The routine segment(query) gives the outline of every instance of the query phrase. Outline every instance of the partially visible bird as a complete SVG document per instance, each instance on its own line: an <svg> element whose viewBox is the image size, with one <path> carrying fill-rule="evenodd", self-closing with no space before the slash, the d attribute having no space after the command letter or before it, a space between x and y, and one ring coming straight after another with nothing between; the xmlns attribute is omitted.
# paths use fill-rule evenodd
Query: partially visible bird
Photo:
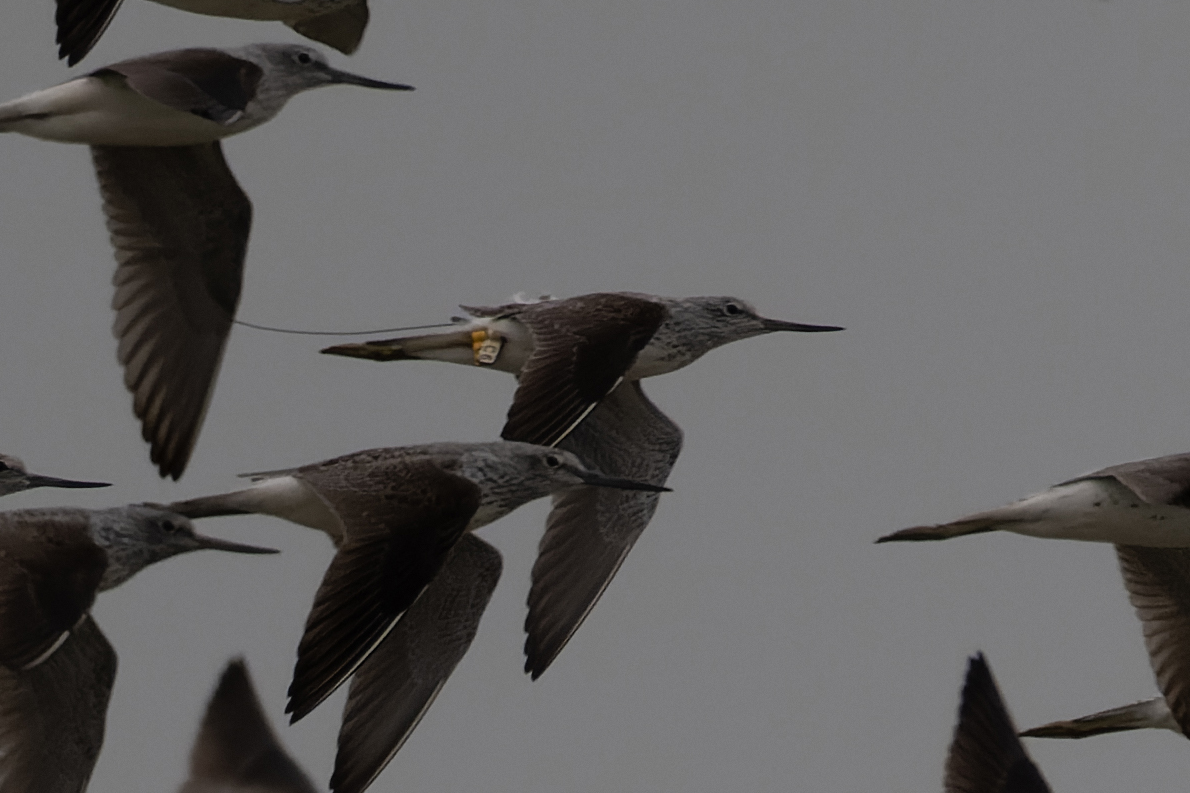
<svg viewBox="0 0 1190 793"><path fill-rule="evenodd" d="M102 744L106 711L116 671L116 654L88 613L98 592L118 586L146 566L184 552L206 548L245 553L275 553L270 550L197 535L188 519L152 505L130 505L101 511L69 508L19 510L0 513L0 792L79 793L84 790Z"/></svg>
<svg viewBox="0 0 1190 793"><path fill-rule="evenodd" d="M489 368L514 374L519 382L501 436L507 440L559 446L607 474L664 485L681 449L683 432L644 395L639 380L681 369L719 345L778 331L821 332L842 330L836 326L809 325L761 317L751 304L733 297L672 298L634 293L595 293L564 299L545 299L487 308L463 307L470 316L453 331L329 347L323 353L381 361L425 359ZM558 493L534 570L526 622L525 669L535 680L547 669L586 618L652 517L658 501L655 494L576 488Z"/></svg>
<svg viewBox="0 0 1190 793"><path fill-rule="evenodd" d="M1055 721L1021 732L1022 736L1035 737L1077 739L1110 733L1139 729L1165 729L1181 735L1185 734L1173 715L1163 696L1069 720Z"/></svg>
<svg viewBox="0 0 1190 793"><path fill-rule="evenodd" d="M10 455L0 454L0 496L6 495L40 487L73 488L93 488L110 486L109 483L69 480L29 473L24 463L19 459Z"/></svg>
<svg viewBox="0 0 1190 793"><path fill-rule="evenodd" d="M944 783L944 793L1049 793L1050 789L1041 774L1024 749L983 654L979 653L970 658L961 696L958 719L946 761Z"/></svg>
<svg viewBox="0 0 1190 793"><path fill-rule="evenodd" d="M180 478L190 457L209 402L239 300L253 207L225 163L219 140L268 122L296 93L334 83L407 91L409 86L377 81L333 69L319 51L300 45L256 44L234 49L183 49L127 60L0 105L0 132L15 132L46 140L90 144L116 258L113 332L119 340L118 355L150 455L162 476Z"/></svg>
<svg viewBox="0 0 1190 793"><path fill-rule="evenodd" d="M568 452L520 442L444 443L363 451L300 468L257 474L255 487L176 503L168 508L193 518L250 513L269 514L326 532L338 547L316 596L299 648L287 709L295 723L355 674L340 740L335 779L338 793L357 793L370 783L406 739L470 643L500 571L499 555L484 543L462 542L468 533L498 519L529 501L578 485L659 492L665 487L602 475Z"/></svg>
<svg viewBox="0 0 1190 793"><path fill-rule="evenodd" d="M244 660L238 657L228 663L210 700L190 757L189 777L178 793L316 793L316 788L295 761L288 755L273 731L258 699Z"/></svg>
<svg viewBox="0 0 1190 793"><path fill-rule="evenodd" d="M1006 506L974 514L946 524L912 527L880 538L875 542L920 541L940 540L971 534L1002 530L1034 537L1102 542L1124 545L1166 548L1190 547L1190 454L1179 454L1108 467L1067 481Z"/></svg>
<svg viewBox="0 0 1190 793"><path fill-rule="evenodd" d="M914 527L881 538L876 542L936 540L999 529L1039 537L1114 543L1126 590L1141 622L1146 646L1162 698L1106 711L1069 722L1058 722L1028 731L1031 737L1077 737L1139 727L1158 727L1190 734L1190 453L1121 464L1078 477L1010 505L939 525Z"/></svg>
<svg viewBox="0 0 1190 793"><path fill-rule="evenodd" d="M199 14L250 20L281 21L301 35L332 47L346 54L353 54L358 47L369 19L367 0L154 0L160 4ZM86 56L104 33L124 0L56 0L56 41L59 45L58 57L73 66Z"/></svg>

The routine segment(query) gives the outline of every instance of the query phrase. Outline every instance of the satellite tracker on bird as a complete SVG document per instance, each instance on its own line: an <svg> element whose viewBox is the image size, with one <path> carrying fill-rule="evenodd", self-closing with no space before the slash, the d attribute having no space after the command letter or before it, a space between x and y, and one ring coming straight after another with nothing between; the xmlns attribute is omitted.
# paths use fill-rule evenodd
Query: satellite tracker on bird
<svg viewBox="0 0 1190 793"><path fill-rule="evenodd" d="M564 448L604 473L664 485L682 447L682 430L645 396L639 380L681 369L723 344L775 332L822 332L842 330L835 326L810 325L761 317L749 303L732 297L669 298L635 293L595 293L564 299L545 299L486 308L462 307L470 314L452 331L329 347L323 353L381 361L436 360L514 373L519 382L501 438ZM525 669L535 680L548 668L588 615L651 519L657 505L657 494L622 492L580 487L557 493L534 568L526 622Z"/></svg>

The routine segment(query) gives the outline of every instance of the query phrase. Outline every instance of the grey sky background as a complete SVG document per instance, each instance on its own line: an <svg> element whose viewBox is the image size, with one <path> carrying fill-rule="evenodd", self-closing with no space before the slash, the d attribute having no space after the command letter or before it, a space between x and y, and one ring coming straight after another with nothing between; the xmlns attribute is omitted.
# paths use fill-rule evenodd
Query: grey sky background
<svg viewBox="0 0 1190 793"><path fill-rule="evenodd" d="M442 321L461 303L492 304L522 290L564 296L600 290L739 295L776 318L848 326L842 335L763 337L716 351L693 367L646 383L648 394L686 430L686 446L655 519L586 623L540 682L521 674L524 600L547 505L541 501L482 531L505 555L505 573L470 653L374 791L938 790L966 655L984 649L1020 727L1152 697L1157 689L1109 547L991 535L931 545L873 546L882 533L998 505L1096 467L1190 449L1190 319L1190 5L1175 0L609 1L377 0L360 54L335 65L417 86L413 95L334 87L297 97L275 122L226 142L225 153L256 208L240 318L309 329L352 329ZM8 135L0 139L0 229L5 261L0 303L0 446L44 473L116 482L108 491L37 491L5 499L3 507L175 500L236 487L235 473L301 464L370 446L496 438L515 383L507 376L430 363L379 364L318 356L321 340L235 329L198 449L181 483L160 482L149 464L114 357L110 278L114 267L87 150ZM267 517L204 521L206 531L285 549L277 558L195 554L162 563L99 599L94 614L121 657L105 743L91 791L171 791L179 784L204 702L226 657L243 652L278 726L302 623L332 550L324 535ZM1190 747L1178 735L1150 733L1028 745L1056 790L1184 790ZM130 0L80 71L165 48L299 39L280 24L212 20ZM51 3L6 3L0 97L9 98L71 77L54 59ZM318 783L329 779L343 694L280 735Z"/></svg>

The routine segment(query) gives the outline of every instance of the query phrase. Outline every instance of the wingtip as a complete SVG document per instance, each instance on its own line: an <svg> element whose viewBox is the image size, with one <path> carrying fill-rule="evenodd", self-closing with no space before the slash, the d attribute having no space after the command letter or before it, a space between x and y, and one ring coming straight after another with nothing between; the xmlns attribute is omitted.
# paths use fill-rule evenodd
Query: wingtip
<svg viewBox="0 0 1190 793"><path fill-rule="evenodd" d="M539 679L549 665L540 666L532 656L527 656L524 666L524 673L530 676L531 681L535 681Z"/></svg>
<svg viewBox="0 0 1190 793"><path fill-rule="evenodd" d="M535 637L531 634L526 636L525 644L523 649L525 657L524 670L525 674L529 675L532 681L536 681L548 670L567 642L555 647L541 641L541 637ZM529 625L526 623L525 629L529 632Z"/></svg>
<svg viewBox="0 0 1190 793"><path fill-rule="evenodd" d="M89 54L107 29L119 8L123 0L93 0L89 2L67 2L56 0L55 21L56 28L55 41L59 46L57 58L66 60L68 67L73 67Z"/></svg>
<svg viewBox="0 0 1190 793"><path fill-rule="evenodd" d="M309 713L310 709L299 708L295 702L295 698L291 693L283 712L289 716L289 725L294 725Z"/></svg>
<svg viewBox="0 0 1190 793"><path fill-rule="evenodd" d="M181 478L186 469L190 455L190 448L181 454L169 454L165 443L151 435L151 430L147 424L142 424L142 438L150 444L150 462L156 466L160 478L164 479L168 478L177 481ZM192 438L190 447L192 450L193 442ZM143 417L137 416L143 420Z"/></svg>
<svg viewBox="0 0 1190 793"><path fill-rule="evenodd" d="M346 681L349 675L333 685L325 686L325 690L308 691L303 688L299 689L296 684L296 678L290 685L288 692L288 698L284 712L290 715L289 725L293 725L308 715L320 705Z"/></svg>

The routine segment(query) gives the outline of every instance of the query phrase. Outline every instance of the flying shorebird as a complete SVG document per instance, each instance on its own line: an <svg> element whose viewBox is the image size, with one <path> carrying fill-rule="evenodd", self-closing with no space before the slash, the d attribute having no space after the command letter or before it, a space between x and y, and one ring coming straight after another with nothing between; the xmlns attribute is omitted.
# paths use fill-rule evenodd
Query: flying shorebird
<svg viewBox="0 0 1190 793"><path fill-rule="evenodd" d="M253 20L281 21L301 35L332 47L346 54L353 54L358 47L369 19L367 0L154 0L160 4L199 14ZM123 0L56 0L56 41L59 45L58 57L67 59L68 65L73 66L89 53L112 21Z"/></svg>
<svg viewBox="0 0 1190 793"><path fill-rule="evenodd" d="M181 477L190 456L206 410L240 295L243 267L253 209L222 157L220 139L255 127L273 118L293 95L309 89L339 83L406 91L410 86L380 82L333 69L318 51L301 45L256 44L236 49L184 49L122 61L62 84L0 105L0 132L15 132L52 141L90 144L116 258L113 332L119 340L118 354L151 457L162 476Z"/></svg>
<svg viewBox="0 0 1190 793"><path fill-rule="evenodd" d="M552 299L487 308L462 307L471 315L454 331L330 347L324 353L382 361L426 359L490 368L515 374L519 383L501 435L504 439L562 447L605 473L663 485L678 456L682 442L682 430L647 399L638 380L678 370L723 344L778 331L817 332L842 330L834 326L809 325L764 318L747 302L731 297L668 298L634 293L596 293L565 299ZM525 671L538 678L562 650L594 606L657 508L657 495L577 488L555 494L554 505L534 568L526 622Z"/></svg>
<svg viewBox="0 0 1190 793"><path fill-rule="evenodd" d="M73 488L93 488L111 486L107 483L69 480L29 473L24 463L16 457L0 454L0 496L6 495L40 487Z"/></svg>
<svg viewBox="0 0 1190 793"><path fill-rule="evenodd" d="M1162 698L1110 710L1072 722L1051 724L1028 733L1039 737L1073 737L1141 727L1161 727L1190 734L1190 453L1123 464L1087 474L1002 508L976 514L947 524L909 528L881 538L876 542L933 540L1001 529L1031 536L1114 543L1128 595L1142 624L1146 645Z"/></svg>
<svg viewBox="0 0 1190 793"><path fill-rule="evenodd" d="M984 656L980 653L970 658L961 696L958 719L946 761L944 781L944 793L1049 793L1050 789L1037 768L1023 748Z"/></svg>
<svg viewBox="0 0 1190 793"><path fill-rule="evenodd" d="M1006 506L974 514L946 524L911 527L880 538L875 542L920 541L940 540L971 534L1002 530L1035 537L1089 541L1155 548L1190 548L1190 454L1180 454L1117 465L1080 476Z"/></svg>
<svg viewBox="0 0 1190 793"><path fill-rule="evenodd" d="M85 788L102 743L106 710L116 672L116 654L88 613L98 592L118 586L146 566L184 552L206 548L245 553L276 553L270 550L197 535L188 519L152 505L130 505L102 510L64 508L20 510L0 513L0 790L46 793L79 793Z"/></svg>
<svg viewBox="0 0 1190 793"><path fill-rule="evenodd" d="M189 777L177 793L315 793L316 789L304 772L285 751L272 729L262 709L243 658L229 661L210 700L190 757Z"/></svg>
<svg viewBox="0 0 1190 793"><path fill-rule="evenodd" d="M579 485L661 492L662 486L605 476L566 451L517 442L444 443L363 451L300 468L252 475L258 484L246 489L172 504L169 508L192 518L251 513L269 514L328 533L338 548L318 591L300 645L286 710L296 723L355 673L341 734L336 773L349 778L334 788L338 793L357 793L370 784L412 730L469 645L500 569L498 553L485 544L466 540L466 533L488 524L530 501ZM550 522L565 519L556 508Z"/></svg>

